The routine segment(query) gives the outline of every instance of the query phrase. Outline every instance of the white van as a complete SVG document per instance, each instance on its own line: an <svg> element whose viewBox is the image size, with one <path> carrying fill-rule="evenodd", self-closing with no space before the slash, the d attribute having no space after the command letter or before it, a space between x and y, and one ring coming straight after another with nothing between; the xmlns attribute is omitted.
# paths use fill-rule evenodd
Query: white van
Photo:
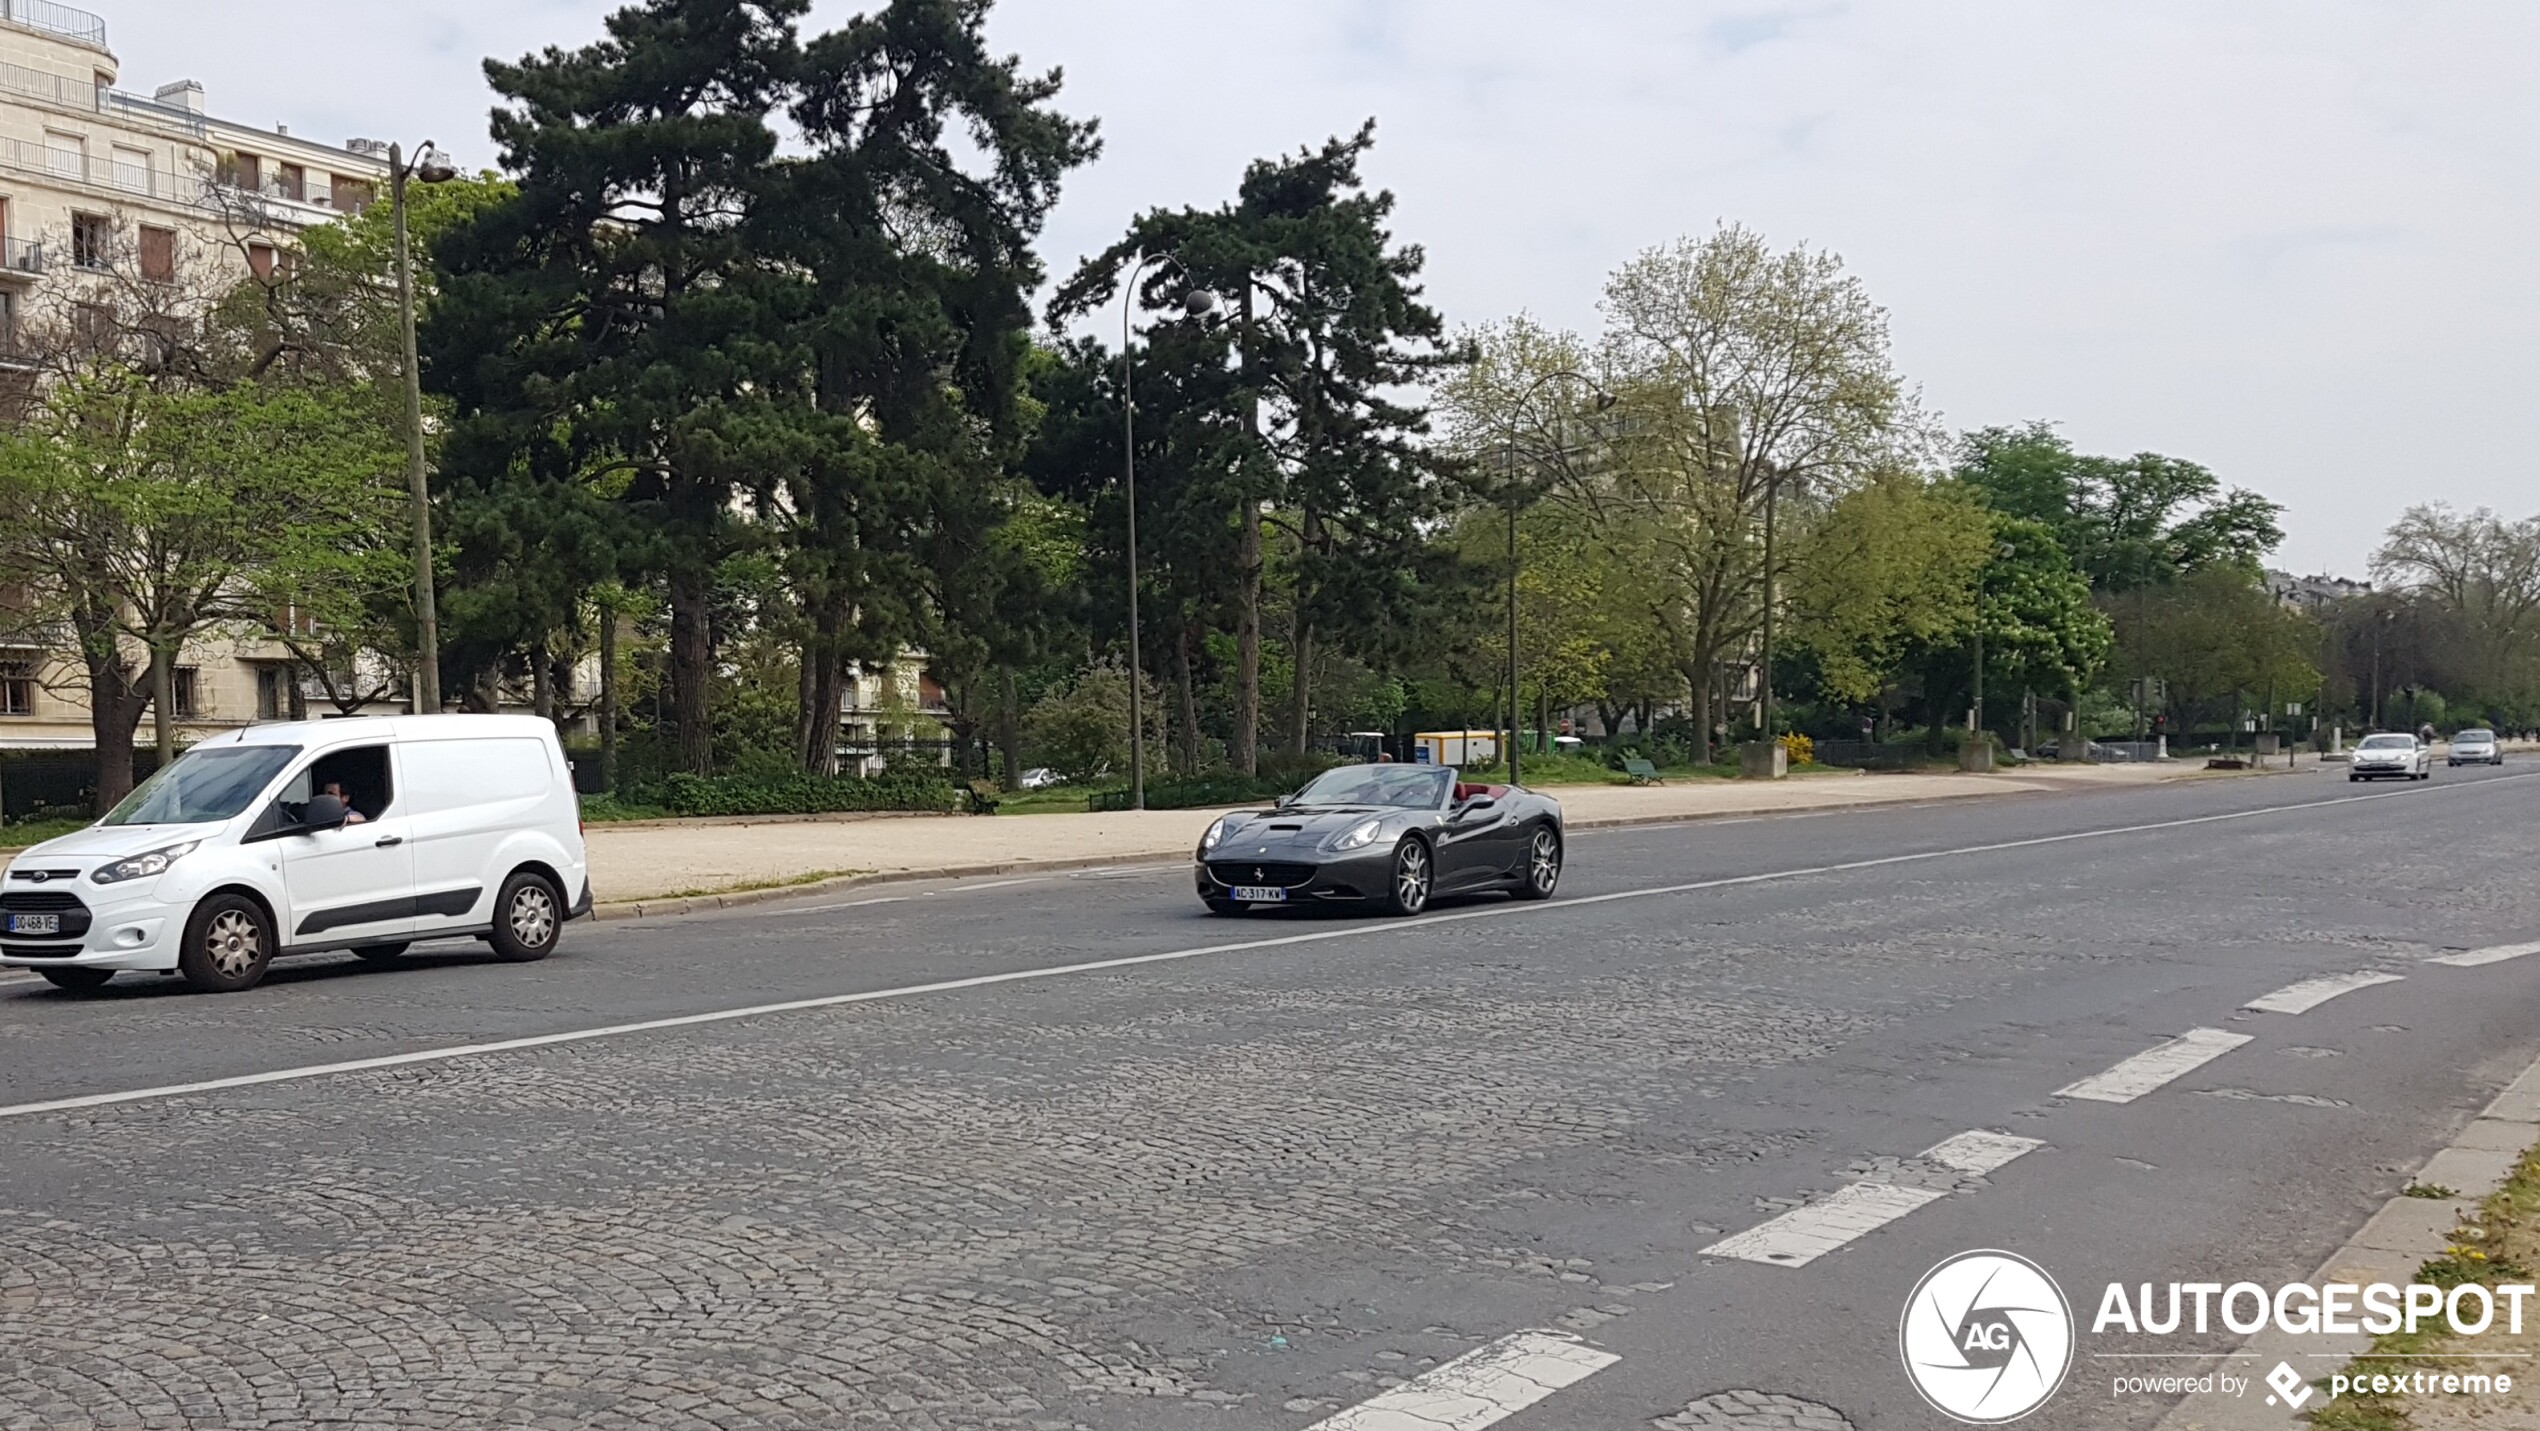
<svg viewBox="0 0 2540 1431"><path fill-rule="evenodd" d="M416 940L475 936L508 960L539 960L556 946L564 923L591 910L584 841L568 765L551 722L528 716L426 715L261 725L204 739L144 782L94 826L21 852L0 878L0 964L32 968L63 989L94 989L124 970L180 973L194 989L231 992L255 985L275 955L334 950L392 959Z"/></svg>

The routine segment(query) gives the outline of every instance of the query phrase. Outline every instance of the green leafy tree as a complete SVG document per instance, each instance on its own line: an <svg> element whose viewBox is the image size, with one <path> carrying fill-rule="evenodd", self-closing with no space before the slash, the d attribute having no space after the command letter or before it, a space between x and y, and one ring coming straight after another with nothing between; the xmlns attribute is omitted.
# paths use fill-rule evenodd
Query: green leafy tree
<svg viewBox="0 0 2540 1431"><path fill-rule="evenodd" d="M646 554L660 566L668 592L671 710L680 767L701 774L712 768L713 591L716 566L742 543L733 498L765 474L801 460L803 437L789 420L803 367L786 325L794 285L752 235L777 145L771 117L799 55L794 28L808 0L648 0L610 15L604 41L485 67L503 104L492 130L519 190L453 227L434 248L440 295L427 325L427 376L453 403L443 469L452 488L488 492L527 482L531 509L543 492L571 511L576 487L607 491L661 536Z"/></svg>
<svg viewBox="0 0 2540 1431"><path fill-rule="evenodd" d="M1239 420L1207 425L1207 441L1184 441L1184 452L1212 468L1204 487L1232 503L1236 699L1231 721L1232 761L1247 774L1255 771L1263 704L1262 631L1270 557L1262 535L1265 510L1285 530L1291 745L1301 752L1310 730L1317 642L1328 634L1347 652L1376 658L1401 651L1435 572L1421 523L1439 509L1442 463L1422 441L1427 413L1404 393L1456 358L1438 316L1419 300L1420 249L1396 245L1387 229L1394 196L1365 190L1359 164L1374 143L1372 122L1352 137L1248 167L1234 202L1215 210L1155 211L1136 221L1123 239L1081 266L1052 302L1054 317L1083 314L1112 300L1123 272L1141 252L1173 260L1152 274L1138 300L1152 312L1182 308L1194 289L1230 297L1233 315L1168 319L1150 349L1190 363L1189 390L1216 389Z"/></svg>
<svg viewBox="0 0 2540 1431"><path fill-rule="evenodd" d="M1819 687L1836 701L1869 704L1903 677L1911 653L1962 639L1971 624L1977 580L1992 560L1994 519L1963 487L1888 470L1838 498L1798 534L1786 593L1794 645L1815 656Z"/></svg>
<svg viewBox="0 0 2540 1431"><path fill-rule="evenodd" d="M197 252L179 252L173 281L143 280L128 254L111 256L98 280L31 306L20 327L21 351L35 366L26 417L0 438L0 567L23 585L24 616L39 626L66 630L76 645L100 761L100 799L111 802L130 789L133 734L144 711L152 712L160 758L176 753L174 669L189 643L215 636L279 635L350 624L396 580L400 443L377 419L387 408L362 382L296 383L264 361L258 328L226 320L224 274Z"/></svg>
<svg viewBox="0 0 2540 1431"><path fill-rule="evenodd" d="M2259 562L2283 540L2277 521L2281 507L2243 488L2226 489L2213 473L2194 463L2150 453L2115 459L2077 453L2048 423L2033 423L2021 428L1994 427L1967 434L1962 440L1956 474L2005 514L2045 524L2098 592L2116 592L2173 581L2185 574L2221 564L2256 573Z"/></svg>

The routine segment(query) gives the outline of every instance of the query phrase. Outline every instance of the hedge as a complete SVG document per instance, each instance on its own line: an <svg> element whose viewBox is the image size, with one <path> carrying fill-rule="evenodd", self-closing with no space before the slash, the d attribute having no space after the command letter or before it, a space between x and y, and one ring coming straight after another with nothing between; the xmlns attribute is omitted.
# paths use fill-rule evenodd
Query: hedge
<svg viewBox="0 0 2540 1431"><path fill-rule="evenodd" d="M778 777L729 775L709 777L677 772L653 783L623 791L622 803L660 808L676 816L734 816L872 811L953 811L962 803L957 787L945 776L930 772L894 771L870 778L797 775Z"/></svg>

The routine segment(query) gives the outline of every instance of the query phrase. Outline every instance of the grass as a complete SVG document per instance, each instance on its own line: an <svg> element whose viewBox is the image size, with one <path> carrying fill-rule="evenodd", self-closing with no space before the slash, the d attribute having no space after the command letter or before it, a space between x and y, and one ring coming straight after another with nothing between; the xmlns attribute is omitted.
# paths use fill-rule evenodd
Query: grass
<svg viewBox="0 0 2540 1431"><path fill-rule="evenodd" d="M72 833L93 823L92 819L85 817L60 817L21 821L0 825L0 849L15 849L30 846Z"/></svg>
<svg viewBox="0 0 2540 1431"><path fill-rule="evenodd" d="M2540 1261L2540 1147L2526 1150L2502 1187L2456 1229L2443 1255L2423 1262L2414 1280L2445 1288L2471 1283L2491 1286L2532 1280L2531 1265ZM2451 1354L2454 1339L2440 1321L2417 1333L2397 1332L2375 1340L2369 1360L2352 1364L2348 1370L2369 1373L2448 1366L2460 1368L2472 1364ZM2410 1431L2405 1397L2351 1392L2314 1410L2310 1420L2322 1431ZM2412 1183L2403 1195L2439 1198L2452 1190ZM2405 1359L2401 1367L2390 1366L2393 1359Z"/></svg>
<svg viewBox="0 0 2540 1431"><path fill-rule="evenodd" d="M997 815L1031 815L1065 813L1086 813L1091 792L1087 786L1054 785L1032 790L1023 790L1002 794L997 797Z"/></svg>

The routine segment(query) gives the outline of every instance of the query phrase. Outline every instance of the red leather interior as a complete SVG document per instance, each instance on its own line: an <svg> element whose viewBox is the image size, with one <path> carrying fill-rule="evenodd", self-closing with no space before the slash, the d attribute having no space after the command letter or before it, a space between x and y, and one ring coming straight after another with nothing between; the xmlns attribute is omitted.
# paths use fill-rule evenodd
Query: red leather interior
<svg viewBox="0 0 2540 1431"><path fill-rule="evenodd" d="M1490 785L1459 783L1454 788L1453 797L1457 804L1479 796L1487 796L1495 800L1503 798L1509 793L1509 787L1504 785Z"/></svg>

